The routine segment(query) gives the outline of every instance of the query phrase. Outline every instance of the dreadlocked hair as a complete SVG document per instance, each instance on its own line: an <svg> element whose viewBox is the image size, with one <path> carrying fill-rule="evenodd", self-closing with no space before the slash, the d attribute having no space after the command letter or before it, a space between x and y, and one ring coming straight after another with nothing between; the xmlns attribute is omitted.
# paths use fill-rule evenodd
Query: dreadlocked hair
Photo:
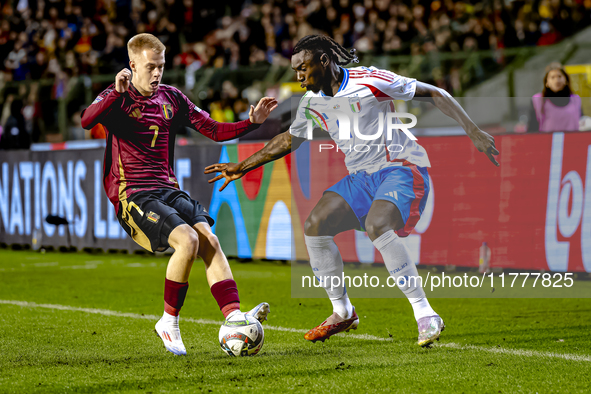
<svg viewBox="0 0 591 394"><path fill-rule="evenodd" d="M305 50L310 51L315 56L321 56L321 53L326 53L332 61L341 66L347 65L352 62L355 63L359 63L358 57L355 55L356 49L347 50L333 39L324 35L308 35L299 40L295 46L293 52L294 55Z"/></svg>

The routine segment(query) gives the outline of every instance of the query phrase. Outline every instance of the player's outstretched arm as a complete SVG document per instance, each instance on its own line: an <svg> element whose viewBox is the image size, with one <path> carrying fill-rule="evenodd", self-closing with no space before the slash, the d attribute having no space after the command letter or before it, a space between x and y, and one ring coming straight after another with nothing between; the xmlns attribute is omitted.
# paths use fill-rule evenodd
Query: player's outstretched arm
<svg viewBox="0 0 591 394"><path fill-rule="evenodd" d="M131 72L129 69L125 68L116 75L115 82L115 88L110 87L101 93L89 107L82 112L81 117L81 124L84 129L92 129L105 116L112 110L114 104L129 88L131 77Z"/></svg>
<svg viewBox="0 0 591 394"><path fill-rule="evenodd" d="M229 183L242 177L248 172L257 168L265 164L283 157L299 147L304 141L304 139L292 136L289 131L287 131L276 136L263 148L244 160L240 163L217 163L206 167L204 173L206 174L219 172L220 174L207 182L213 183L225 177L225 182L219 190L222 191Z"/></svg>
<svg viewBox="0 0 591 394"><path fill-rule="evenodd" d="M195 106L191 102L189 105L190 110L189 117L191 124L190 126L202 134L215 141L220 142L237 138L250 132L258 128L267 118L270 114L277 106L277 99L270 97L264 97L259 102L256 107L252 106L249 113L249 119L243 121L232 123L226 123L218 122L208 117L196 116L191 115L195 112Z"/></svg>
<svg viewBox="0 0 591 394"><path fill-rule="evenodd" d="M495 146L494 137L483 131L475 124L464 110L452 96L444 90L429 84L417 81L416 84L416 91L413 100L430 102L436 106L441 112L457 121L465 131L480 152L484 152L492 163L499 167L499 164L493 155L498 155L499 153Z"/></svg>

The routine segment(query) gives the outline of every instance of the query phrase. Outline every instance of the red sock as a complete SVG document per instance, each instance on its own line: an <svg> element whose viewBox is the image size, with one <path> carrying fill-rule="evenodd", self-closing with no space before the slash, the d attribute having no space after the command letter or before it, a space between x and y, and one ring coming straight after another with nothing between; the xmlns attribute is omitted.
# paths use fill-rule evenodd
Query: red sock
<svg viewBox="0 0 591 394"><path fill-rule="evenodd" d="M165 306L164 308L166 313L174 316L178 316L181 308L183 306L184 302L188 289L188 282L180 283L165 279L165 287L164 296Z"/></svg>
<svg viewBox="0 0 591 394"><path fill-rule="evenodd" d="M240 304L238 292L236 282L232 279L229 279L218 282L211 286L211 292L213 296L216 300L221 310L225 318L232 312L240 308Z"/></svg>
<svg viewBox="0 0 591 394"><path fill-rule="evenodd" d="M240 303L238 302L235 302L228 304L221 308L221 312L222 312L225 318L232 312L240 309Z"/></svg>

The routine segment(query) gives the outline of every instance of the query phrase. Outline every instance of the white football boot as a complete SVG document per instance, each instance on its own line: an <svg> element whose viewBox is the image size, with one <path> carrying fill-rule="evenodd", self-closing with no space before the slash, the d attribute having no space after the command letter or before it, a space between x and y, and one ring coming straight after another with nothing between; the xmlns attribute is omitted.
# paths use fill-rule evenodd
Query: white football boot
<svg viewBox="0 0 591 394"><path fill-rule="evenodd" d="M430 347L436 339L438 342L441 334L445 329L445 325L443 321L439 315L434 315L421 318L417 321L419 334L417 344L422 347Z"/></svg>
<svg viewBox="0 0 591 394"><path fill-rule="evenodd" d="M248 312L246 312L246 314L255 318L261 323L262 323L267 320L267 316L270 312L270 307L268 303L264 302L258 305Z"/></svg>
<svg viewBox="0 0 591 394"><path fill-rule="evenodd" d="M182 341L182 340L178 323L178 317L175 319L166 319L163 317L155 324L155 330L158 335L162 340L166 349L170 352L176 355L186 355L186 349Z"/></svg>

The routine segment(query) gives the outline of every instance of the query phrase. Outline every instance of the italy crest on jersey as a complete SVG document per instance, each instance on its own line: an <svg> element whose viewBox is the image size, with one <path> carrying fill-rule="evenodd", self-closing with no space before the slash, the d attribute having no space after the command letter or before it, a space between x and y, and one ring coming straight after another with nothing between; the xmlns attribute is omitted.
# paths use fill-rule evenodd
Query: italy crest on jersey
<svg viewBox="0 0 591 394"><path fill-rule="evenodd" d="M172 106L169 104L162 104L161 107L162 105L163 114L166 119L170 119L173 117L173 113Z"/></svg>
<svg viewBox="0 0 591 394"><path fill-rule="evenodd" d="M348 102L349 100L349 105L352 111L352 112L357 113L361 111L361 102L359 97L357 96L353 96L355 97L349 97Z"/></svg>

